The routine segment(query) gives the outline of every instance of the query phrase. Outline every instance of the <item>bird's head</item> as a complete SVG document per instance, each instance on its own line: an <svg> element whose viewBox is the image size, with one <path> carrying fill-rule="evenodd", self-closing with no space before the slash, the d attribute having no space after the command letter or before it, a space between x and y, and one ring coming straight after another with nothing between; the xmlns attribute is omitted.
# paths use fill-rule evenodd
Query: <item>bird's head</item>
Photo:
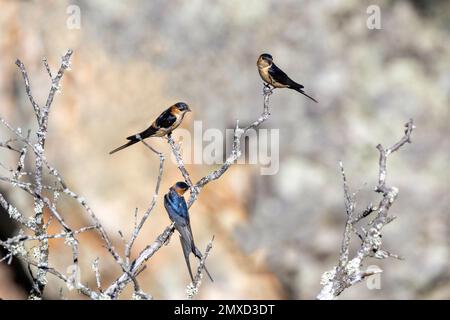
<svg viewBox="0 0 450 320"><path fill-rule="evenodd" d="M180 196L183 196L185 192L189 189L189 185L187 183L180 181L176 183L170 188L173 190Z"/></svg>
<svg viewBox="0 0 450 320"><path fill-rule="evenodd" d="M260 55L258 59L257 64L260 67L266 67L272 65L273 61L273 59L271 55L267 53L264 53Z"/></svg>
<svg viewBox="0 0 450 320"><path fill-rule="evenodd" d="M183 113L187 112L191 112L191 110L187 104L183 102L179 102L174 105L174 106L178 111Z"/></svg>

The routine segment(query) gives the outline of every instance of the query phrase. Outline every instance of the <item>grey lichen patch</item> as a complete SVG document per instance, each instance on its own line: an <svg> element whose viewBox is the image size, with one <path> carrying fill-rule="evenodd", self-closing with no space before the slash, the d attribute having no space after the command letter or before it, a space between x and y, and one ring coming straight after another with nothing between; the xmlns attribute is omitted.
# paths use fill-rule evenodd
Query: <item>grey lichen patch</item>
<svg viewBox="0 0 450 320"><path fill-rule="evenodd" d="M334 268L323 273L321 277L320 283L321 285L325 285L329 282L333 280L336 275L336 273L337 267L334 267Z"/></svg>
<svg viewBox="0 0 450 320"><path fill-rule="evenodd" d="M193 299L194 296L198 294L198 290L199 286L192 283L190 283L186 288L186 294L188 299ZM200 279L197 283L199 284L201 281Z"/></svg>
<svg viewBox="0 0 450 320"><path fill-rule="evenodd" d="M358 275L360 274L361 260L361 259L357 258L354 258L347 263L345 267L345 271L348 276L353 278Z"/></svg>

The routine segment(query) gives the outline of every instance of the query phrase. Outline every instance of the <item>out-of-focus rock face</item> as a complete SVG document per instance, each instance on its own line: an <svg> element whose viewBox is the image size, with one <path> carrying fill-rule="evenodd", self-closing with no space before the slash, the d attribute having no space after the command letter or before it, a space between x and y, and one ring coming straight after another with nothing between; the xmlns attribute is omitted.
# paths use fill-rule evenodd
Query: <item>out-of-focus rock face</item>
<svg viewBox="0 0 450 320"><path fill-rule="evenodd" d="M125 141L125 137L145 128L164 108L177 101L187 101L195 111L187 115L182 127L193 132L193 120L201 120L204 128L230 129L238 118L243 124L257 117L262 108L261 82L254 63L261 52L270 52L278 65L303 84L320 103L312 104L302 96L288 90L277 90L271 98L271 117L263 128L280 129L280 171L274 176L261 176L257 166L236 165L221 179L205 188L192 209L192 226L197 244L202 250L213 234L217 237L207 265L217 281L213 284L204 281L198 298L313 298L319 289L320 274L336 263L344 219L344 209L338 161L343 160L352 188L362 187L360 205L378 200L371 191L376 182L378 155L374 147L378 142L387 145L400 138L402 124L412 116L417 126L411 145L392 156L388 164L388 182L401 190L393 211L399 218L387 228L383 239L387 248L405 257L405 261L371 261L385 270L381 279L381 290L368 290L364 283L345 292L342 298L449 298L450 225L448 196L450 176L448 149L450 80L449 26L444 1L440 12L422 15L407 1L380 1L382 30L369 30L366 25L368 3L357 1L292 1L274 1L129 1L125 4L111 1L80 1L81 29L70 30L66 26L68 2L0 2L0 113L25 129L33 125L33 116L14 62L18 56L26 63L37 100L43 101L50 83L40 60L45 55L54 69L59 63L59 56L69 47L75 50L71 71L65 77L51 113L47 155L74 188L88 200L121 251L120 229L127 237L132 229L134 209L139 208L141 214L151 201L158 170L158 158L139 144L109 157L108 152ZM143 289L158 298L183 298L189 280L178 239L174 236L169 245L160 250L140 277ZM99 255L104 284L111 282L119 273L94 233L80 237L82 280L94 284L91 262ZM157 207L137 241L134 254L155 238L169 222L160 198ZM70 259L63 241L51 241L51 263L63 267ZM166 161L161 192L182 178L173 162ZM89 223L74 204L69 202L63 207L69 221L76 225ZM1 281L0 298L24 298L13 285ZM215 167L204 165L187 165L193 177L199 178ZM24 206L23 195L1 185L11 201ZM51 277L48 295L57 298L61 283ZM169 154L165 141L154 139L149 141L155 148ZM11 270L1 265L0 278L8 278ZM78 297L72 293L63 292L69 297Z"/></svg>

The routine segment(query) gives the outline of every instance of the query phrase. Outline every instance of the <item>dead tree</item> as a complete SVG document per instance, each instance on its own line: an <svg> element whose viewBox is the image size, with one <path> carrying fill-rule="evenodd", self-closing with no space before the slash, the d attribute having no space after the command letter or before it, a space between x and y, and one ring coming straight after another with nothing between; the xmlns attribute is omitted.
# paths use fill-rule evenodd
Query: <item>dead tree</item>
<svg viewBox="0 0 450 320"><path fill-rule="evenodd" d="M55 276L65 283L69 290L75 290L92 299L117 299L128 284L132 283L134 288L133 299L152 299L151 295L142 290L138 281L138 275L145 269L146 263L170 238L174 231L173 225L168 226L153 242L144 247L135 258L130 255L136 239L145 223L156 206L164 170L165 156L143 141L144 145L159 157L159 172L151 204L139 219L136 211L135 216L135 224L130 238L126 239L119 230L120 235L125 244L125 251L121 254L115 249L112 239L90 206L87 200L74 191L46 156L45 147L49 116L55 95L61 88L60 83L65 73L69 69L72 50L68 50L63 57L57 73L53 76L46 59L44 59L44 66L51 80L51 84L45 105L38 104L34 98L29 77L24 64L18 59L16 63L22 74L26 93L35 114L38 129L34 134L30 131L24 132L0 116L0 122L11 132L11 137L2 140L0 147L15 154L16 162L9 165L0 161L0 165L9 173L0 177L0 181L6 183L10 188L22 190L34 200L33 210L20 211L0 192L0 204L8 213L10 218L18 222L22 230L16 235L0 242L7 253L4 257L0 257L0 262L10 263L13 258L21 259L27 265L33 281L33 288L29 294L29 299L41 299L44 293L48 275ZM98 259L93 261L92 267L96 280L96 287L92 288L80 282L78 261L79 235L85 232L97 232L107 250L122 270L122 274L108 286L102 286ZM241 138L248 130L256 128L269 118L269 98L273 91L264 86L264 99L263 112L260 117L247 127L241 129L237 120L234 133L233 148L225 162L220 168L201 178L194 184L189 173L184 166L179 144L169 137L168 142L176 159L178 167L190 188L189 208L196 201L202 189L209 183L220 178L241 155ZM49 239L61 239L72 251L72 265L64 271L58 270L49 264ZM60 211L58 203L70 199L75 200L84 215L89 218L91 224L76 230L70 227L64 219L65 213ZM193 283L188 286L188 298L192 298L198 291L201 281L203 266L213 245L211 240L201 261ZM50 224L57 224L60 229L59 233L48 233ZM51 217L45 221L44 210L48 211ZM34 163L29 169L27 163Z"/></svg>
<svg viewBox="0 0 450 320"><path fill-rule="evenodd" d="M398 150L407 143L411 143L410 137L414 127L412 118L405 126L405 132L403 137L394 145L386 149L380 144L376 147L379 152L379 165L378 184L375 189L375 192L381 195L381 199L377 207L370 204L361 212L355 214L356 200L356 193L351 193L348 186L344 168L341 161L340 165L343 182L344 196L346 215L346 220L340 252L338 265L323 274L321 279L322 289L316 299L333 299L340 295L344 290L361 281L369 276L382 272L382 269L365 271L361 270L362 264L365 259L371 257L379 259L384 259L390 257L399 259L399 256L382 249L382 231L383 227L393 221L396 217L388 214L391 207L397 197L399 190L395 187L388 187L386 184L387 168L387 158L394 152ZM354 233L361 239L361 244L355 255L350 258L349 246ZM375 215L366 225L359 230L356 224L364 219L369 217L372 213Z"/></svg>

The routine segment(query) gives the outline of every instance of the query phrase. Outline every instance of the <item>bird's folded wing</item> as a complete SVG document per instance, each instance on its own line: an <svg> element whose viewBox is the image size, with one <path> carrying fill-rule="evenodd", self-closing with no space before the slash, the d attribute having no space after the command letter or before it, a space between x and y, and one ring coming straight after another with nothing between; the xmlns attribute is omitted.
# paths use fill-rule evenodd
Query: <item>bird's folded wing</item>
<svg viewBox="0 0 450 320"><path fill-rule="evenodd" d="M288 77L286 73L285 73L274 64L272 64L268 71L270 76L277 82L282 83L280 84L290 85L294 83L296 84L293 80ZM299 88L303 88L303 85L297 84L301 87Z"/></svg>
<svg viewBox="0 0 450 320"><path fill-rule="evenodd" d="M169 109L165 111L155 120L154 126L157 128L169 128L176 122L177 118L177 117L170 112L170 109Z"/></svg>

